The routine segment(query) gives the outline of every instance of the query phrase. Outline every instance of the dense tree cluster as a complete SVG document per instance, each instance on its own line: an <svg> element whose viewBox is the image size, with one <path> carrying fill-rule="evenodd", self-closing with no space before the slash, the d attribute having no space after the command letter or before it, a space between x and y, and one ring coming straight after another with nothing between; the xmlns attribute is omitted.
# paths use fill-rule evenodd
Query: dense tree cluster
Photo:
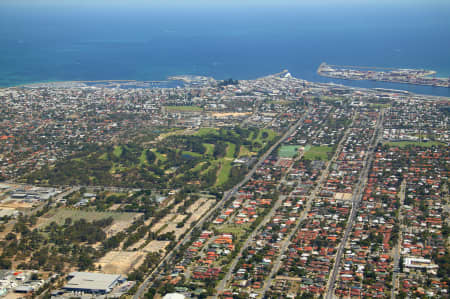
<svg viewBox="0 0 450 299"><path fill-rule="evenodd" d="M0 264L2 268L10 268L12 259L23 260L29 260L29 262L23 262L16 266L20 269L42 269L48 271L60 272L68 266L73 266L77 267L81 270L92 269L94 261L100 257L108 250L117 247L119 243L115 242L121 235L120 233L106 240L106 235L102 229L112 224L113 218L107 218L89 222L84 219L74 221L70 218L66 218L63 224L59 224L52 222L42 229L30 229L34 222L33 217L19 217L14 227L13 232L7 234L4 240L0 242L3 249L0 259ZM90 244L101 242L104 246L100 249L95 249Z"/></svg>
<svg viewBox="0 0 450 299"><path fill-rule="evenodd" d="M26 176L25 181L29 183L37 183L53 185L94 185L135 187L145 189L158 187L162 189L167 188L180 188L189 183L194 183L204 188L215 186L224 189L229 188L245 175L247 168L237 165L233 165L226 178L221 177L222 182L217 186L217 181L223 165L223 159L233 159L240 156L242 147L251 152L261 153L266 150L274 141L268 132L255 127L245 128L237 126L233 128L213 130L204 134L192 135L171 135L156 143L153 148L149 148L145 138L136 139L135 141L120 145L108 145L104 146L88 145L69 158L59 162L52 166L46 166ZM97 209L105 209L112 204L113 198L106 200L98 200ZM211 150L207 151L206 144Z"/></svg>

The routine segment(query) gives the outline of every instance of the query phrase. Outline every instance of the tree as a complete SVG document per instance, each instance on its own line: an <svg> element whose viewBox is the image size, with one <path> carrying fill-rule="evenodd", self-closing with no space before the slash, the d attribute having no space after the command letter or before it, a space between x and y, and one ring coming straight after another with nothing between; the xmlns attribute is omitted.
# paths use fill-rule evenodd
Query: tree
<svg viewBox="0 0 450 299"><path fill-rule="evenodd" d="M10 269L12 264L11 261L7 260L2 257L0 257L0 269Z"/></svg>
<svg viewBox="0 0 450 299"><path fill-rule="evenodd" d="M148 299L153 299L157 292L155 288L150 288L146 294L145 293L145 298Z"/></svg>
<svg viewBox="0 0 450 299"><path fill-rule="evenodd" d="M16 240L16 234L15 234L11 232L9 233L5 236L5 240L9 240L8 241L12 240Z"/></svg>

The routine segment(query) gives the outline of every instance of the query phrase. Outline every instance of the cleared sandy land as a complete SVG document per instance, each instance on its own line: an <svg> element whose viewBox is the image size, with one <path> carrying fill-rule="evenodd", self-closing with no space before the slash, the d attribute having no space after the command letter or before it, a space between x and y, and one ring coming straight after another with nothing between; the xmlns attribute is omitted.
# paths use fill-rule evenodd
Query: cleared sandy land
<svg viewBox="0 0 450 299"><path fill-rule="evenodd" d="M108 274L127 274L141 265L144 260L146 253L142 251L110 251L95 264L96 267L101 266L101 272Z"/></svg>
<svg viewBox="0 0 450 299"><path fill-rule="evenodd" d="M170 221L171 222L166 223L167 225L160 233L160 234L164 234L168 232L174 231L176 237L179 238L180 235L185 231L184 227L180 228L178 228L176 227L178 223L182 222L187 216L185 215L176 215L174 220Z"/></svg>
<svg viewBox="0 0 450 299"><path fill-rule="evenodd" d="M153 220L155 218L153 217L149 217L144 223L144 225L149 226Z"/></svg>
<svg viewBox="0 0 450 299"><path fill-rule="evenodd" d="M201 198L189 207L187 210L188 213L192 213L192 217L187 221L190 222L198 220L202 215L208 211L210 207L214 204L215 200L213 200L205 198Z"/></svg>
<svg viewBox="0 0 450 299"><path fill-rule="evenodd" d="M131 220L125 221L114 221L112 225L108 227L104 230L107 235L107 238L113 236L119 232L124 230L130 226L133 222L133 218L129 219Z"/></svg>
<svg viewBox="0 0 450 299"><path fill-rule="evenodd" d="M223 117L234 116L234 117L239 116L251 115L253 113L249 112L245 112L239 113L236 112L232 113L212 113L212 116L215 117L219 118Z"/></svg>
<svg viewBox="0 0 450 299"><path fill-rule="evenodd" d="M0 206L0 217L15 215L13 214L16 213L17 210L13 208L9 208L3 207Z"/></svg>
<svg viewBox="0 0 450 299"><path fill-rule="evenodd" d="M17 293L15 293L11 291L12 292L10 292L4 297L2 298L7 299L15 299L24 298L23 294Z"/></svg>
<svg viewBox="0 0 450 299"><path fill-rule="evenodd" d="M0 207L4 208L17 209L23 208L24 209L31 208L33 207L33 203L24 202L18 201L5 201L1 203L0 202Z"/></svg>
<svg viewBox="0 0 450 299"><path fill-rule="evenodd" d="M152 232L156 232L161 229L164 225L171 223L173 218L176 217L176 214L168 214L164 217L154 225L151 229Z"/></svg>
<svg viewBox="0 0 450 299"><path fill-rule="evenodd" d="M170 243L170 241L162 241L152 240L148 245L143 248L143 251L148 252L159 252L159 250L161 250L165 251L165 249Z"/></svg>
<svg viewBox="0 0 450 299"><path fill-rule="evenodd" d="M163 218L151 228L151 232L156 232L162 230L158 233L162 234L173 231L177 239L188 230L191 224L201 218L211 207L216 201L210 199L204 198L200 198L188 208L186 212L193 214L188 218L183 227L179 228L176 227L178 223L180 223L188 216L186 215L175 214L173 213L167 215ZM179 205L183 203L179 203L172 211L176 211Z"/></svg>
<svg viewBox="0 0 450 299"><path fill-rule="evenodd" d="M115 211L119 209L122 205L123 204L114 204L107 210L111 211Z"/></svg>
<svg viewBox="0 0 450 299"><path fill-rule="evenodd" d="M350 193L337 193L334 195L334 199L341 200L351 200L352 198L352 194Z"/></svg>
<svg viewBox="0 0 450 299"><path fill-rule="evenodd" d="M190 206L187 212L192 213L191 217L187 220L184 226L180 228L175 228L174 232L177 239L187 231L190 227L192 223L200 219L211 207L213 205L215 201L213 200L202 198L204 199L200 199Z"/></svg>
<svg viewBox="0 0 450 299"><path fill-rule="evenodd" d="M143 246L146 241L146 238L145 237L141 239L137 242L133 244L127 248L125 249L129 251L134 251L139 249L142 245Z"/></svg>

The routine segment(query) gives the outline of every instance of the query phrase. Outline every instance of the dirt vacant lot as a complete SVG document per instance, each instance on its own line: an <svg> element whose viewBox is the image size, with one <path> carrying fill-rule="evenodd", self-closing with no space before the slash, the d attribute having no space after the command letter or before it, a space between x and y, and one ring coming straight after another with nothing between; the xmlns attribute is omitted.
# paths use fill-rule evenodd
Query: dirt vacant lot
<svg viewBox="0 0 450 299"><path fill-rule="evenodd" d="M351 200L352 198L352 194L350 193L336 193L334 197L335 199L340 200Z"/></svg>
<svg viewBox="0 0 450 299"><path fill-rule="evenodd" d="M161 250L165 251L165 249L170 243L170 241L162 241L152 240L148 245L143 248L143 251L148 252L159 252L159 250Z"/></svg>
<svg viewBox="0 0 450 299"><path fill-rule="evenodd" d="M216 201L211 199L205 198L200 198L188 208L186 212L193 214L188 218L183 227L177 228L177 224L182 222L188 216L172 213L168 214L152 227L151 230L153 232L158 232L162 234L173 231L177 239L188 230L191 224L196 221L200 219L211 207ZM172 211L176 211L177 209L182 203L176 205Z"/></svg>
<svg viewBox="0 0 450 299"><path fill-rule="evenodd" d="M4 201L0 203L0 207L4 208L19 209L28 209L33 207L33 203L21 201L13 200L7 200L9 201Z"/></svg>
<svg viewBox="0 0 450 299"><path fill-rule="evenodd" d="M104 229L108 237L112 236L130 226L134 220L139 218L142 214L140 213L129 213L107 212L84 211L75 209L60 208L62 209L53 209L43 216L39 218L38 222L37 227L44 227L54 221L60 225L64 224L65 218L71 218L73 222L80 219L84 219L90 222L96 220L104 219L111 217L114 219L113 224Z"/></svg>
<svg viewBox="0 0 450 299"><path fill-rule="evenodd" d="M96 267L101 266L101 272L108 274L127 274L141 265L144 260L146 253L142 251L110 251L95 264Z"/></svg>

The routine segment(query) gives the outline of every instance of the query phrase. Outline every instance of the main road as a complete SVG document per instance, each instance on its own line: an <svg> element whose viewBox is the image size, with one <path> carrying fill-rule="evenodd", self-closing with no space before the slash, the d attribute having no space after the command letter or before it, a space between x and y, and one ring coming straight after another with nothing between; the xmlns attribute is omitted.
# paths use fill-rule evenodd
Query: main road
<svg viewBox="0 0 450 299"><path fill-rule="evenodd" d="M319 179L317 186L313 190L309 196L304 209L302 213L295 226L284 240L282 244L281 249L269 275L266 279L263 289L259 292L257 292L261 294L262 298L271 285L275 275L280 269L283 256L287 249L294 235L298 230L303 221L305 220L310 210L312 202L322 188L323 184L329 173L331 165L335 162L339 155L342 150L343 144L347 138L349 133L350 129L347 129L340 141L332 158L327 164L326 169L322 173Z"/></svg>
<svg viewBox="0 0 450 299"><path fill-rule="evenodd" d="M398 217L399 228L400 228L398 233L399 235L396 245L394 249L394 263L392 279L392 284L391 299L395 299L395 296L397 288L397 280L400 267L399 263L400 259L400 252L402 244L403 232L403 206L405 198L406 186L406 180L403 180L400 188L399 195L400 205Z"/></svg>
<svg viewBox="0 0 450 299"><path fill-rule="evenodd" d="M256 235L262 227L268 223L272 218L274 214L278 209L287 197L286 195L280 195L268 214L265 216L261 222L252 232L247 238L236 257L233 259L227 272L224 278L220 282L216 289L216 294L213 298L217 298L217 296L223 292L229 280L230 280L234 270L245 249L247 249L252 241L253 241ZM277 191L280 186L285 180L286 175L288 175L295 163L292 163L289 168L285 172L283 178L279 182L277 186ZM300 160L303 154L298 157L294 160Z"/></svg>
<svg viewBox="0 0 450 299"><path fill-rule="evenodd" d="M223 207L226 202L246 183L247 183L259 167L275 149L291 135L302 124L306 117L311 112L311 108L309 108L298 121L287 130L284 135L269 148L260 158L254 166L240 182L231 189L225 192L223 198L211 209L204 215L200 219L177 244L160 262L145 279L138 289L132 299L137 299L144 298L145 291L151 283L154 276L162 267L167 262L171 259L176 251L184 244L188 243L194 230L201 227L209 218L212 215L219 209Z"/></svg>
<svg viewBox="0 0 450 299"><path fill-rule="evenodd" d="M378 142L379 142L382 134L383 111L381 111L375 128L374 133L369 143L369 147L367 152L362 170L359 177L357 186L354 193L352 197L352 207L347 226L344 232L344 235L337 251L334 265L328 281L326 294L325 299L332 299L334 295L334 287L336 280L337 274L340 267L340 263L342 256L342 254L346 244L356 216L358 211L362 196L362 193L366 185L370 167L373 159L373 154Z"/></svg>

